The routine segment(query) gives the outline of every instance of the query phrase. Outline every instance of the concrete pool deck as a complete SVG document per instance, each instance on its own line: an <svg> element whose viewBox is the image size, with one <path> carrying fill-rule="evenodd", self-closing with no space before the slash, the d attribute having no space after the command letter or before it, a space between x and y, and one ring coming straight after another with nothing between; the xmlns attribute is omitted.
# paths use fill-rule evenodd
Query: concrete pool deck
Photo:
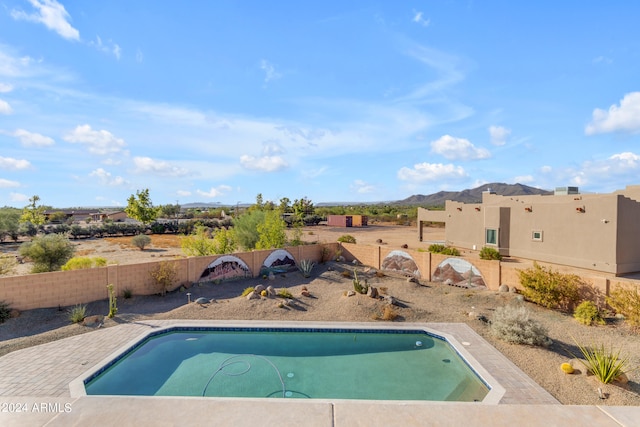
<svg viewBox="0 0 640 427"><path fill-rule="evenodd" d="M167 320L135 322L98 330L10 353L0 358L0 426L43 425L134 425L316 425L339 426L364 425L533 425L560 426L581 423L592 425L630 426L639 425L640 407L563 406L486 341L465 324L433 323L398 324L306 322L204 321ZM94 369L125 349L148 332L176 325L185 326L221 326L402 329L425 328L455 341L457 349L495 390L484 401L476 403L331 400L288 400L170 397L87 396L77 388L80 381ZM479 361L480 370L474 361Z"/></svg>

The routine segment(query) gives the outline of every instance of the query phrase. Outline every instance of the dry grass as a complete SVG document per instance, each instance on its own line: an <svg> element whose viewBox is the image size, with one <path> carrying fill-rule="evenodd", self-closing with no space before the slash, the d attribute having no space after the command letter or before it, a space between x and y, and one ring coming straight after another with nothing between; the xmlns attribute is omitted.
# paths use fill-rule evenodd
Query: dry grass
<svg viewBox="0 0 640 427"><path fill-rule="evenodd" d="M150 247L159 248L180 248L180 238L181 236L173 234L165 234L163 235L150 235L151 239ZM122 237L110 237L104 238L104 240L123 249L138 249L132 242L132 236L126 236Z"/></svg>

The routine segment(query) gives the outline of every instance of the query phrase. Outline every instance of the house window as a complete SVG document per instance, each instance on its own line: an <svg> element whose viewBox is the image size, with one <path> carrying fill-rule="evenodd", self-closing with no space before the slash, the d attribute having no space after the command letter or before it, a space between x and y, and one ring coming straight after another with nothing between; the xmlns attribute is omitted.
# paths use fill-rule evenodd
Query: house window
<svg viewBox="0 0 640 427"><path fill-rule="evenodd" d="M540 241L540 243L543 239L543 232L540 230L535 230L533 231L532 232L532 240L535 241Z"/></svg>
<svg viewBox="0 0 640 427"><path fill-rule="evenodd" d="M498 241L498 230L496 229L486 229L485 232L485 243L489 245L497 245Z"/></svg>

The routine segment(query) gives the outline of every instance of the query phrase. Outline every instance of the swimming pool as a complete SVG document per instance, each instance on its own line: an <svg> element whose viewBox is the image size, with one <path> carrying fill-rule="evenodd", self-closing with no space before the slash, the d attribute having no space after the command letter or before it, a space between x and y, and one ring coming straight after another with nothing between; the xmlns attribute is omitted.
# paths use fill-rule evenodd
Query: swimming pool
<svg viewBox="0 0 640 427"><path fill-rule="evenodd" d="M444 337L422 328L392 328L226 327L174 326L152 333L137 341L84 378L83 383L87 395L121 395L285 398L459 401L482 401L491 388Z"/></svg>

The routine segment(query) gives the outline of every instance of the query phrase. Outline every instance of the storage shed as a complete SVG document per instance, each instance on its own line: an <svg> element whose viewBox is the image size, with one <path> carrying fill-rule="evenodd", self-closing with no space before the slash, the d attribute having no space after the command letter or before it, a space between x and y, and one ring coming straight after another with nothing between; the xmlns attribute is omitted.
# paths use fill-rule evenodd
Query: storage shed
<svg viewBox="0 0 640 427"><path fill-rule="evenodd" d="M344 227L363 227L368 225L368 220L367 216L363 215L327 215L327 226Z"/></svg>

